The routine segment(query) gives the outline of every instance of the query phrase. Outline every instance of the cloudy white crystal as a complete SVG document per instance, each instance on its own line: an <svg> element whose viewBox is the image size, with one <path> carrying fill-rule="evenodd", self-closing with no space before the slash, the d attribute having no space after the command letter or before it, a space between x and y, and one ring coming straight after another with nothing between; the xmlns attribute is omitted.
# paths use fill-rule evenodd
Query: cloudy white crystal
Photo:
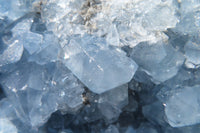
<svg viewBox="0 0 200 133"><path fill-rule="evenodd" d="M167 28L171 28L175 27L178 20L175 14L175 7L173 4L173 0L169 0L165 1L159 0L156 1L152 0L140 0L134 1L130 0L122 1L108 0L110 1L101 0L97 1L81 0L71 0L63 2L59 0L54 5L55 1L49 1L44 5L42 9L43 19L46 20L48 29L54 31L59 38L63 38L61 43L66 43L63 39L73 34L80 34L82 35L86 33L93 34L99 36L105 36L110 45L119 46L128 46L132 47L143 41L157 42L163 38L161 32L166 30Z"/></svg>

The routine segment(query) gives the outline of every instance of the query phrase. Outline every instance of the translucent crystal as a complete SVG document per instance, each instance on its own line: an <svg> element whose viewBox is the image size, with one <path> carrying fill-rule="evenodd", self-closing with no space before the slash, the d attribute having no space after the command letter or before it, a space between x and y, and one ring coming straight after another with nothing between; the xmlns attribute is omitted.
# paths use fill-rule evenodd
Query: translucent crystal
<svg viewBox="0 0 200 133"><path fill-rule="evenodd" d="M151 125L147 123L145 123L141 125L140 126L136 131L136 133L144 133L148 132L149 133L158 133L156 129Z"/></svg>
<svg viewBox="0 0 200 133"><path fill-rule="evenodd" d="M104 103L99 103L98 106L99 109L102 114L102 115L107 123L111 123L115 122L118 118L121 112L121 109L118 108L114 106L112 106L112 104L106 102Z"/></svg>
<svg viewBox="0 0 200 133"><path fill-rule="evenodd" d="M5 0L7 1L3 0L0 0L0 17L7 16L11 19L14 20L21 17L22 16L27 12L27 10L23 8L21 8L22 6L22 2L21 4L20 0L12 1L14 0Z"/></svg>
<svg viewBox="0 0 200 133"><path fill-rule="evenodd" d="M61 49L61 48L56 37L52 34L54 33L49 32L45 32L43 36L42 40L37 41L36 38L35 37L35 42L36 40L38 44L39 42L38 50L30 56L28 60L31 62L35 62L39 64L43 65L49 62L56 62L54 61L58 60L58 55ZM37 34L38 38L37 39L41 39L39 35L38 37L39 34ZM30 42L29 44L31 44Z"/></svg>
<svg viewBox="0 0 200 133"><path fill-rule="evenodd" d="M136 131L130 126L129 126L126 131L125 133L136 133Z"/></svg>
<svg viewBox="0 0 200 133"><path fill-rule="evenodd" d="M105 103L105 102L109 103L113 106L118 107L120 109L127 105L128 103L128 85L126 84L121 86L120 86L109 91L102 93L99 97L99 98L98 102L101 103Z"/></svg>
<svg viewBox="0 0 200 133"><path fill-rule="evenodd" d="M0 0L0 132L7 133L122 133L200 133L200 106L199 108L200 71L199 67L200 61L199 33L200 33L200 0Z"/></svg>
<svg viewBox="0 0 200 133"><path fill-rule="evenodd" d="M143 114L148 120L154 122L152 123L156 123L160 125L165 126L167 125L167 122L165 120L165 116L164 107L162 103L160 102L156 102L145 106L143 106L142 110Z"/></svg>
<svg viewBox="0 0 200 133"><path fill-rule="evenodd" d="M169 124L174 127L180 127L195 124L200 122L199 112L200 108L199 103L199 86L195 86L191 87L184 87L173 92L166 102L165 111Z"/></svg>
<svg viewBox="0 0 200 133"><path fill-rule="evenodd" d="M175 50L169 45L171 44L166 44L162 42L154 44L150 44L145 42L139 44L133 49L131 57L135 60L138 65L148 74L153 77L154 80L163 82L164 81L171 78L176 75L180 67L183 63L184 59L184 57L181 53L175 52Z"/></svg>
<svg viewBox="0 0 200 133"><path fill-rule="evenodd" d="M62 105L63 104L67 104L68 107L72 108L76 108L81 106L83 102L82 98L82 94L84 91L84 87L72 73L61 63L59 63L58 65L57 63L57 68L54 73L52 81L54 85L56 82L56 88L60 88L59 95L58 99L61 100L58 102Z"/></svg>
<svg viewBox="0 0 200 133"><path fill-rule="evenodd" d="M114 125L110 125L105 131L105 133L119 133L119 132L116 126Z"/></svg>
<svg viewBox="0 0 200 133"><path fill-rule="evenodd" d="M0 114L0 119L14 120L16 117L15 111L14 110L14 106L13 106L11 101L7 98L5 98L1 100L0 103L0 109L1 107Z"/></svg>
<svg viewBox="0 0 200 133"><path fill-rule="evenodd" d="M9 44L5 50L4 49L2 53L0 53L0 67L7 64L14 63L20 60L23 53L24 48L23 45L24 44L21 44L19 40L15 38L12 39L8 41L10 42L8 42Z"/></svg>
<svg viewBox="0 0 200 133"><path fill-rule="evenodd" d="M177 31L181 32L183 34L187 34L194 35L198 34L198 33L200 29L200 24L199 26L200 18L199 16L200 14L199 10L200 4L199 0L191 0L193 1L187 0L181 0L180 7L180 13L181 17L180 19L180 23L178 23L175 29Z"/></svg>
<svg viewBox="0 0 200 133"><path fill-rule="evenodd" d="M181 13L183 14L187 14L185 13L191 12L198 9L200 7L200 3L199 0L190 0L192 1L188 0L181 0L181 4L180 2L181 6Z"/></svg>
<svg viewBox="0 0 200 133"><path fill-rule="evenodd" d="M191 41L187 42L187 43L184 48L185 52L186 60L186 66L190 68L194 68L200 64L200 53L199 55L200 51L200 44L199 46L198 42L194 42Z"/></svg>
<svg viewBox="0 0 200 133"><path fill-rule="evenodd" d="M122 51L116 51L118 50L108 48L104 39L90 36L84 36L83 38L77 37L73 37L69 42L69 44L64 47L64 52L62 56L63 56L64 61L63 61L66 65L84 84L92 91L96 93L102 93L109 90L128 82L129 82L137 69L137 65L134 61L127 57L126 56Z"/></svg>
<svg viewBox="0 0 200 133"><path fill-rule="evenodd" d="M61 1L61 0L55 2L54 0L46 2L42 9L42 18L46 21L48 29L54 31L58 38L63 38L60 44L66 44L65 38L73 34L82 34L88 33L93 34L100 37L105 36L110 45L119 46L125 46L127 45L132 47L143 41L158 42L156 41L162 40L163 36L162 32L168 28L174 27L178 21L177 17L175 15L175 7L172 0L163 1L161 0L156 1L150 0L140 0L134 1L130 0L122 1L117 1L113 0L107 1L101 0L93 1L89 1L88 5L88 1L78 0ZM158 31L160 33L154 33Z"/></svg>
<svg viewBox="0 0 200 133"><path fill-rule="evenodd" d="M82 85L80 87L78 82L77 84L77 79L73 76L69 70L61 65L53 66L49 65L48 67L40 66L36 64L32 63L27 63L26 65L20 66L13 72L5 77L1 82L5 89L5 91L13 104L17 114L17 117L22 121L28 125L33 126L31 127L36 127L40 126L46 122L52 113L56 111L59 107L63 109L63 104L67 104L70 108L74 108L81 105L82 103L81 95L83 91ZM57 73L60 73L61 78L62 79L58 80ZM47 71L51 68L52 73ZM60 72L59 68L62 68ZM74 96L77 95L74 100Z"/></svg>
<svg viewBox="0 0 200 133"><path fill-rule="evenodd" d="M0 117L0 132L3 133L18 133L18 131L14 124L12 124L12 122L7 119L1 119Z"/></svg>
<svg viewBox="0 0 200 133"><path fill-rule="evenodd" d="M29 53L31 54L35 53L35 52L40 50L40 44L42 40L42 36L41 35L30 32L25 32L27 33L21 34L21 37L23 37L22 42L21 42L24 46L25 49L28 50Z"/></svg>
<svg viewBox="0 0 200 133"><path fill-rule="evenodd" d="M0 103L0 109L1 107L0 114L0 132L3 133L18 133L18 131L16 127L12 122L11 120L14 120L16 118L16 114L15 114L13 106L10 100L6 98L5 98L1 100Z"/></svg>

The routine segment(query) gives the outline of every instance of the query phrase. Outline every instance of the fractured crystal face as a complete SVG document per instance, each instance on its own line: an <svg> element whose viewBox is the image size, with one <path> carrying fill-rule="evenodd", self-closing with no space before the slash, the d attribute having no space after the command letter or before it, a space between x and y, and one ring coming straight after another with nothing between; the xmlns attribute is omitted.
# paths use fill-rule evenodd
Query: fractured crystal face
<svg viewBox="0 0 200 133"><path fill-rule="evenodd" d="M111 104L113 106L118 107L116 108L121 108L125 107L128 103L128 85L126 84L121 86L120 86L111 90L101 94L99 97L98 101L99 103L103 103L107 102Z"/></svg>
<svg viewBox="0 0 200 133"><path fill-rule="evenodd" d="M48 68L32 63L28 63L23 66L19 66L18 69L9 75L8 75L1 80L1 84L6 88L6 92L12 103L17 112L16 112L19 118L28 125L30 124L33 127L37 127L45 123L52 113L56 111L60 106L63 106L63 104L67 104L70 108L74 108L81 105L82 103L81 95L83 91L82 86L78 83L76 78L72 75L70 71L61 64L56 66L56 72L51 69L52 73L47 73ZM72 97L76 95L76 99ZM59 68L62 68L60 72ZM60 73L60 75L57 74ZM60 80L57 79L60 78Z"/></svg>
<svg viewBox="0 0 200 133"><path fill-rule="evenodd" d="M108 91L103 93L100 95L99 96L98 103L98 107L100 111L104 117L104 118L107 122L111 123L117 120L121 112L122 111L120 110L128 104L128 85L126 84L124 85L123 85Z"/></svg>
<svg viewBox="0 0 200 133"><path fill-rule="evenodd" d="M38 64L42 65L46 64L50 62L55 62L57 61L59 52L61 48L58 41L52 32L45 32L44 34L43 32L42 40L40 40L41 38L42 37L38 34L34 34L37 35L37 38L35 38L35 41L39 39L39 41L37 41L38 45L37 49L38 49L37 51L30 56L28 60L31 62L36 62Z"/></svg>
<svg viewBox="0 0 200 133"><path fill-rule="evenodd" d="M96 93L102 93L109 90L126 83L130 81L138 67L136 63L125 55L122 51L114 49L109 48L106 44L105 40L104 39L87 35L82 38L78 37L73 37L70 39L68 44L64 47L64 51L62 55L66 66L92 91Z"/></svg>
<svg viewBox="0 0 200 133"><path fill-rule="evenodd" d="M118 129L115 127L117 126L111 125L105 130L105 133L119 133Z"/></svg>
<svg viewBox="0 0 200 133"><path fill-rule="evenodd" d="M200 27L200 0L0 0L0 133L200 133L200 108L199 104L200 84L200 43L199 39Z"/></svg>
<svg viewBox="0 0 200 133"><path fill-rule="evenodd" d="M22 56L24 48L22 43L20 43L20 41L16 38L12 38L14 39L9 40L9 42L5 42L8 44L7 48L3 50L0 54L0 67L4 65L5 65L9 64L14 63L20 60ZM7 45L5 44L0 44L3 45Z"/></svg>
<svg viewBox="0 0 200 133"><path fill-rule="evenodd" d="M198 66L200 63L200 44L199 46L198 42L192 42L191 40L189 41L188 41L184 47L186 59L186 63L185 61L186 66L190 68L194 68Z"/></svg>
<svg viewBox="0 0 200 133"><path fill-rule="evenodd" d="M105 36L109 43L109 45L119 46L119 47L128 45L128 46L132 47L136 45L140 42L145 41L156 42L165 37L160 31L164 31L168 28L172 28L175 27L178 20L175 14L175 10L176 8L173 3L173 0L168 0L164 1L160 0L155 1L153 0L139 0L135 1L129 0L123 0L118 1L112 0L107 1L103 0L67 0L63 1L63 0L56 1L57 4L55 4L55 0L47 1L42 10L42 17L46 20L48 29L54 31L58 38L65 38L68 36L75 34L79 34L83 35L87 33L93 34L100 37ZM65 43L65 39L62 39L61 43Z"/></svg>
<svg viewBox="0 0 200 133"><path fill-rule="evenodd" d="M4 1L6 0L1 0L0 3L0 17L6 16L10 17L10 18L15 20L16 19L22 16L23 16L24 13L23 10L20 10L20 6L22 6L19 0L14 1L12 0L8 0Z"/></svg>
<svg viewBox="0 0 200 133"><path fill-rule="evenodd" d="M200 122L200 118L199 113L200 109L199 102L199 90L200 86L194 86L192 87L184 87L180 89L179 89L173 93L171 95L168 99L165 104L166 104L165 109L165 113L167 117L169 124L174 127L180 127L195 124Z"/></svg>
<svg viewBox="0 0 200 133"><path fill-rule="evenodd" d="M1 107L0 114L0 132L4 133L8 133L10 132L14 133L18 133L18 129L17 128L12 122L12 120L16 119L16 115L14 111L13 105L12 105L11 101L10 101L6 98L5 98L1 100L0 103L0 109Z"/></svg>
<svg viewBox="0 0 200 133"><path fill-rule="evenodd" d="M147 123L145 123L141 125L140 126L137 130L136 132L139 133L147 133L145 132L152 133L158 133L156 129L151 125Z"/></svg>
<svg viewBox="0 0 200 133"><path fill-rule="evenodd" d="M12 122L7 119L1 119L0 117L0 132L5 133L18 133L18 131L15 125L13 124L12 123Z"/></svg>
<svg viewBox="0 0 200 133"><path fill-rule="evenodd" d="M152 76L153 79L157 81L163 82L171 78L176 75L180 67L183 63L184 59L184 57L181 53L177 52L168 44L161 42L153 44L149 44L148 42L138 44L135 48L134 46L131 56L141 68L151 76Z"/></svg>

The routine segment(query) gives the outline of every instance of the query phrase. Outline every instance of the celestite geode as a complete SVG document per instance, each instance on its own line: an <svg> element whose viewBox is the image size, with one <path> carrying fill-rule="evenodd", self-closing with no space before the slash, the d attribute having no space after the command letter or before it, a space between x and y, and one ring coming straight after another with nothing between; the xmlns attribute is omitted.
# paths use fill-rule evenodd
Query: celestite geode
<svg viewBox="0 0 200 133"><path fill-rule="evenodd" d="M0 133L200 133L200 71L199 67L200 61L200 0L0 0Z"/></svg>

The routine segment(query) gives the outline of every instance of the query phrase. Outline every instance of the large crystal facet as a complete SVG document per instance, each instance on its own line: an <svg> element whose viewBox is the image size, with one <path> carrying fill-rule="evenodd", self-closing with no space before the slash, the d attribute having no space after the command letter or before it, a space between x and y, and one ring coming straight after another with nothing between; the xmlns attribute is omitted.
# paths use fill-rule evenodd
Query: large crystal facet
<svg viewBox="0 0 200 133"><path fill-rule="evenodd" d="M200 91L200 86L195 86L191 87L185 87L173 92L166 102L165 112L168 120L169 124L174 127L180 127L195 124L200 122L200 115L199 117L200 109L200 105L199 107L200 99L200 95L199 97Z"/></svg>
<svg viewBox="0 0 200 133"><path fill-rule="evenodd" d="M83 38L77 37L72 37L69 41L69 42L64 48L64 53L62 54L65 64L90 90L96 93L102 93L109 90L121 85L130 81L134 74L137 69L137 65L134 61L127 57L126 56L122 51L115 49L110 48L106 46L106 42L103 38L94 37L87 35L89 36L84 36Z"/></svg>

